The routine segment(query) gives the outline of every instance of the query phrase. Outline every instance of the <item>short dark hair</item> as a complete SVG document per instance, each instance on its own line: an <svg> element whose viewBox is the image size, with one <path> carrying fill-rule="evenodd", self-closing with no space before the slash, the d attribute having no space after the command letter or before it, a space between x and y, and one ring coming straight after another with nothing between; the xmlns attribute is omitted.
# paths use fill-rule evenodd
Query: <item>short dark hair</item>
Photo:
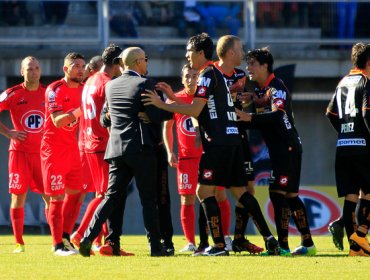
<svg viewBox="0 0 370 280"><path fill-rule="evenodd" d="M257 61L261 64L267 64L268 66L267 70L271 73L273 72L273 65L274 61L273 57L271 53L268 49L269 48L265 47L260 49L255 49L247 53L246 57L247 63L249 59L254 59Z"/></svg>
<svg viewBox="0 0 370 280"><path fill-rule="evenodd" d="M72 53L69 53L65 56L64 61L64 65L71 64L76 59L83 59L84 61L85 57L82 54L74 52L70 52Z"/></svg>
<svg viewBox="0 0 370 280"><path fill-rule="evenodd" d="M366 67L367 61L369 61L370 59L370 44L365 45L364 43L360 42L361 43L356 43L352 48L351 58L353 66L360 69L365 69Z"/></svg>
<svg viewBox="0 0 370 280"><path fill-rule="evenodd" d="M184 72L186 69L191 70L195 70L195 69L191 67L190 63L186 63L182 68L181 73L181 78L183 76Z"/></svg>
<svg viewBox="0 0 370 280"><path fill-rule="evenodd" d="M103 60L101 56L95 56L91 58L88 64L89 68L89 69L97 71L99 71L103 63Z"/></svg>
<svg viewBox="0 0 370 280"><path fill-rule="evenodd" d="M193 36L189 39L187 44L189 44L193 46L197 52L199 51L203 51L206 59L208 60L212 60L212 59L214 48L213 42L210 36L206 33L203 33Z"/></svg>
<svg viewBox="0 0 370 280"><path fill-rule="evenodd" d="M118 64L119 59L118 61L116 58L118 58L123 50L122 49L122 48L117 45L113 44L111 44L107 47L106 47L102 54L103 63L108 66L110 66L114 64Z"/></svg>

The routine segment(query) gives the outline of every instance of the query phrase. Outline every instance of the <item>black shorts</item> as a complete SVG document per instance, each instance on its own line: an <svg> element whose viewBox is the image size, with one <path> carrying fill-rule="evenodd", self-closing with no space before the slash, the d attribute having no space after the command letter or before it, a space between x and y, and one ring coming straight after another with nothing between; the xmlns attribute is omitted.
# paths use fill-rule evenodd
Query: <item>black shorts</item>
<svg viewBox="0 0 370 280"><path fill-rule="evenodd" d="M302 152L292 151L290 152L284 153L278 156L271 157L271 161L272 169L269 186L270 190L277 190L286 192L291 193L299 193L300 177L301 172Z"/></svg>
<svg viewBox="0 0 370 280"><path fill-rule="evenodd" d="M254 181L255 178L251 152L250 149L249 142L246 135L242 135L241 142L242 142L242 146L244 159L244 166L247 178L247 181Z"/></svg>
<svg viewBox="0 0 370 280"><path fill-rule="evenodd" d="M203 185L208 185L228 187L239 186L247 186L247 178L244 166L244 158L241 145L237 146L228 146L209 146L204 152L200 160L198 178L198 182Z"/></svg>
<svg viewBox="0 0 370 280"><path fill-rule="evenodd" d="M370 189L370 155L353 155L355 156L341 157L336 155L335 166L336 181L337 187L337 192L339 197L343 197L349 194L358 194L361 189L365 195L369 193Z"/></svg>

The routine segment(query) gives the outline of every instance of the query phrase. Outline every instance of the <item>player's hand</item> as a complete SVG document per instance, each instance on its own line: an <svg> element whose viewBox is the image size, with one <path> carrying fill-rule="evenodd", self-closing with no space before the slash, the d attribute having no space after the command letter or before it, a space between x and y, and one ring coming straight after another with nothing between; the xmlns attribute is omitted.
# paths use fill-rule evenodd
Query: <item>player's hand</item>
<svg viewBox="0 0 370 280"><path fill-rule="evenodd" d="M160 82L156 84L155 87L156 90L159 90L165 93L169 99L175 101L174 97L174 93L172 87L170 85L165 82Z"/></svg>
<svg viewBox="0 0 370 280"><path fill-rule="evenodd" d="M178 164L178 162L176 156L172 151L169 155L168 161L170 166L170 167L177 168Z"/></svg>
<svg viewBox="0 0 370 280"><path fill-rule="evenodd" d="M165 104L160 98L156 92L147 89L146 88L145 93L140 94L144 97L142 100L145 106L153 105L159 108L161 108L162 105Z"/></svg>
<svg viewBox="0 0 370 280"><path fill-rule="evenodd" d="M145 112L139 112L138 115L139 119L141 120L146 124L150 123L150 120L148 116Z"/></svg>
<svg viewBox="0 0 370 280"><path fill-rule="evenodd" d="M258 96L258 95L254 93L253 96L253 101L256 107L259 108L267 106L270 104L270 100L268 95L267 94L261 95L263 96Z"/></svg>
<svg viewBox="0 0 370 280"><path fill-rule="evenodd" d="M10 130L9 133L9 138L14 140L15 141L25 141L27 137L27 133L24 131Z"/></svg>
<svg viewBox="0 0 370 280"><path fill-rule="evenodd" d="M253 100L253 93L249 92L242 92L237 96L239 97L237 97L240 102L248 104L249 103Z"/></svg>
<svg viewBox="0 0 370 280"><path fill-rule="evenodd" d="M251 115L251 114L244 112L238 109L235 109L236 113L238 117L238 120L236 121L241 121L250 122L252 118Z"/></svg>

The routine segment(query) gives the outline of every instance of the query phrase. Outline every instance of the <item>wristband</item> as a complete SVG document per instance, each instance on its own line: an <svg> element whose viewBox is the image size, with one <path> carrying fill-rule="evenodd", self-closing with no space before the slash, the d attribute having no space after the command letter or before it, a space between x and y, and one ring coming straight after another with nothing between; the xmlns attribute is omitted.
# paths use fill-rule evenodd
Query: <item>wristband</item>
<svg viewBox="0 0 370 280"><path fill-rule="evenodd" d="M72 111L72 114L76 119L82 115L82 112L80 107L78 107L78 108Z"/></svg>

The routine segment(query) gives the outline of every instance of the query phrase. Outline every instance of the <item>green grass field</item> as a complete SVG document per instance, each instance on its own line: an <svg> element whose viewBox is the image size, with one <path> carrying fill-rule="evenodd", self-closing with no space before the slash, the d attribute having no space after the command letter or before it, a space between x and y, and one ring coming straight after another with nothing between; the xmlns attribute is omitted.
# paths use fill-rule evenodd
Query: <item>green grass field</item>
<svg viewBox="0 0 370 280"><path fill-rule="evenodd" d="M135 257L103 257L99 255L86 258L77 255L69 257L55 257L51 252L51 237L26 235L24 239L26 243L26 252L21 254L13 254L13 235L1 235L0 240L0 279L110 279L220 279L347 279L370 279L370 258L364 257L348 257L348 244L343 252L337 250L332 243L330 236L318 236L314 238L319 253L314 257L265 257L231 253L229 257L193 257L189 254L182 254L176 253L174 257L153 258L148 256L148 246L145 236L123 236L122 241L122 247L127 251L135 253ZM181 236L175 236L174 240L177 251L185 245L185 239ZM249 236L250 241L262 246L262 238L258 236ZM299 237L294 236L290 238L291 249L299 243Z"/></svg>

